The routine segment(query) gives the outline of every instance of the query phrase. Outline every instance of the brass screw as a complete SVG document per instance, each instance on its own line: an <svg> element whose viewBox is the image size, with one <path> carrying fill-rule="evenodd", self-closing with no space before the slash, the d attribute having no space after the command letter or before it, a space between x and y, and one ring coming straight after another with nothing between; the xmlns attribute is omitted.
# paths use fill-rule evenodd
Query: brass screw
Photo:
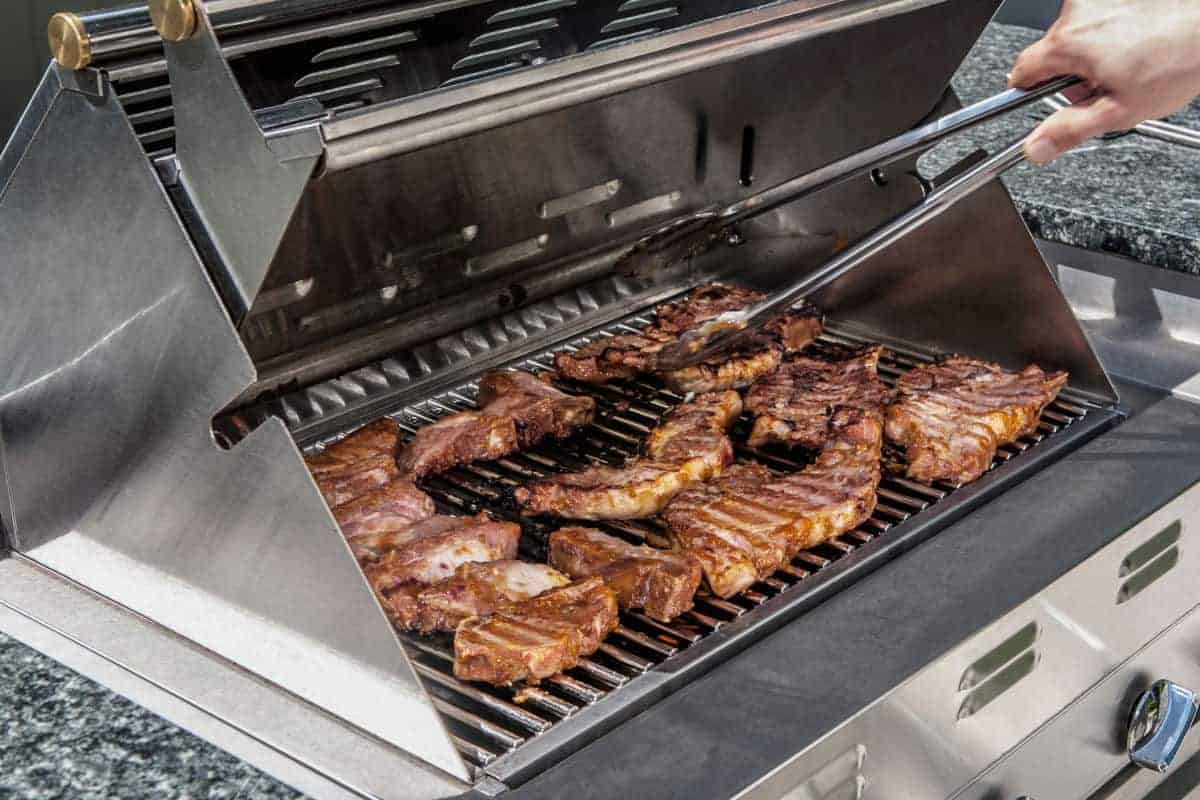
<svg viewBox="0 0 1200 800"><path fill-rule="evenodd" d="M191 37L196 27L196 15L193 0L150 0L149 8L153 25L163 39L169 42L181 42Z"/></svg>
<svg viewBox="0 0 1200 800"><path fill-rule="evenodd" d="M65 68L73 70L83 69L90 64L92 55L90 38L81 19L75 14L67 12L55 13L50 19L47 30L50 50L55 61Z"/></svg>

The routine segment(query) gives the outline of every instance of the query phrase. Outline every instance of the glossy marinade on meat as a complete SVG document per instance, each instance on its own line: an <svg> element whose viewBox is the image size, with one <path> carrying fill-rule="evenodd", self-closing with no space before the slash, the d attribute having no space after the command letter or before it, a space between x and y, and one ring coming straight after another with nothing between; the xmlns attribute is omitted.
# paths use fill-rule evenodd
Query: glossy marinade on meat
<svg viewBox="0 0 1200 800"><path fill-rule="evenodd" d="M599 577L591 577L549 591L517 604L509 610L487 616L468 618L458 626L454 641L454 675L461 679L507 686L520 680L534 683L578 665L581 659L596 651L608 634L619 624L617 595Z"/></svg>
<svg viewBox="0 0 1200 800"><path fill-rule="evenodd" d="M672 410L649 436L644 454L622 467L598 466L578 472L557 475L519 487L512 493L516 504L525 513L579 519L631 519L652 516L660 511L672 497L690 485L717 476L733 459L732 445L725 432L741 413L741 398L736 392L721 392L701 396Z"/></svg>
<svg viewBox="0 0 1200 800"><path fill-rule="evenodd" d="M436 516L395 532L351 541L351 546L362 563L368 580L376 591L386 593L407 583L428 584L448 578L463 564L515 558L521 533L519 525L495 520L485 512L473 517Z"/></svg>
<svg viewBox="0 0 1200 800"><path fill-rule="evenodd" d="M398 628L419 632L454 631L464 619L510 610L518 603L570 583L570 578L548 565L506 559L487 562L473 562L460 565L451 576L430 584L407 583L381 594L385 609Z"/></svg>
<svg viewBox="0 0 1200 800"><path fill-rule="evenodd" d="M833 409L839 406L858 408L881 414L888 399L889 389L877 376L877 367L883 348L877 345L858 348L840 347L828 348L819 354L800 354L787 359L776 373L760 379L750 388L745 397L746 409L756 417L747 443L753 448L772 443L818 449L824 445L829 429L829 422Z"/></svg>
<svg viewBox="0 0 1200 800"><path fill-rule="evenodd" d="M352 539L369 534L398 530L435 515L436 509L433 500L409 480L397 480L340 505L332 511L346 539Z"/></svg>
<svg viewBox="0 0 1200 800"><path fill-rule="evenodd" d="M673 547L699 560L712 593L726 598L769 576L798 553L858 526L873 513L881 474L882 418L877 412L839 406L830 417L825 445L814 463L795 473L779 476L760 465L736 465L715 481L683 492L662 513Z"/></svg>
<svg viewBox="0 0 1200 800"><path fill-rule="evenodd" d="M648 616L661 621L669 621L690 609L701 579L701 570L698 562L686 555L641 545L633 545L596 529L581 527L566 527L552 533L549 540L549 561L553 566L574 578L598 576L615 591L622 609L643 609Z"/></svg>
<svg viewBox="0 0 1200 800"><path fill-rule="evenodd" d="M989 469L998 447L1035 431L1042 411L1065 386L1069 375L1063 372L1047 373L1034 364L1018 372L1007 372L997 364L974 359L954 357L907 371L897 382L895 400L886 413L886 432L888 439L906 448L907 476L923 482L943 481L954 484L970 483Z"/></svg>

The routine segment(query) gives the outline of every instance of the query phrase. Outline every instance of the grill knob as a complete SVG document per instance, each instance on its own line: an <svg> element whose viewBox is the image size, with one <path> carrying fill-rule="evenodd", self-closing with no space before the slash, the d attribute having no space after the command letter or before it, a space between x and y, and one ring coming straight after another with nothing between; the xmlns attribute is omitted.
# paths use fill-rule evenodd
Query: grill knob
<svg viewBox="0 0 1200 800"><path fill-rule="evenodd" d="M50 51L56 62L66 69L75 70L83 69L90 64L92 55L90 38L82 21L75 13L61 12L51 16L47 29Z"/></svg>
<svg viewBox="0 0 1200 800"><path fill-rule="evenodd" d="M152 22L155 28L163 39L169 42L181 42L191 37L195 30L196 22L196 14L193 0L150 0L149 7Z"/></svg>
<svg viewBox="0 0 1200 800"><path fill-rule="evenodd" d="M1197 699L1193 692L1167 680L1160 679L1136 699L1131 712L1127 732L1127 746L1130 759L1135 765L1162 773L1168 769L1181 748L1185 736L1195 720L1197 713Z"/></svg>

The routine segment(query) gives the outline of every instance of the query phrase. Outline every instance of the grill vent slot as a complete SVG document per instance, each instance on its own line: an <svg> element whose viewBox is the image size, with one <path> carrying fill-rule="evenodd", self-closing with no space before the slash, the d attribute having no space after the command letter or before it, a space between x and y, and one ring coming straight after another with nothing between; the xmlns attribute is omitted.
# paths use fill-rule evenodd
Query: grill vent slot
<svg viewBox="0 0 1200 800"><path fill-rule="evenodd" d="M1039 657L1035 645L1040 631L1036 622L1031 622L966 668L962 676L958 688L959 692L970 692L959 706L958 719L964 719L977 713L1033 671Z"/></svg>
<svg viewBox="0 0 1200 800"><path fill-rule="evenodd" d="M863 797L868 784L864 771L867 748L861 744L857 744L825 764L783 795L782 800L856 800Z"/></svg>
<svg viewBox="0 0 1200 800"><path fill-rule="evenodd" d="M1118 573L1118 578L1125 579L1117 592L1117 605L1127 602L1166 574L1178 564L1181 553L1178 545L1182 532L1182 521L1176 520L1150 539L1130 552L1121 563Z"/></svg>

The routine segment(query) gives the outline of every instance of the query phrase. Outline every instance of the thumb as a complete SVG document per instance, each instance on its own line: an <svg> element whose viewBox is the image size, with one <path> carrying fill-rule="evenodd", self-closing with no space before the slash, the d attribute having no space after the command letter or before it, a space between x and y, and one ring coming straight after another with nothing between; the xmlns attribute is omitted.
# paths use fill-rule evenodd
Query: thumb
<svg viewBox="0 0 1200 800"><path fill-rule="evenodd" d="M1025 141L1025 155L1032 162L1042 164L1053 160L1074 147L1096 136L1121 128L1124 116L1118 103L1110 96L1103 96L1060 109L1035 129Z"/></svg>
<svg viewBox="0 0 1200 800"><path fill-rule="evenodd" d="M1047 36L1025 49L1018 57L1009 76L1009 86L1016 88L1030 88L1058 76L1073 74L1077 73L1075 61L1050 33Z"/></svg>

